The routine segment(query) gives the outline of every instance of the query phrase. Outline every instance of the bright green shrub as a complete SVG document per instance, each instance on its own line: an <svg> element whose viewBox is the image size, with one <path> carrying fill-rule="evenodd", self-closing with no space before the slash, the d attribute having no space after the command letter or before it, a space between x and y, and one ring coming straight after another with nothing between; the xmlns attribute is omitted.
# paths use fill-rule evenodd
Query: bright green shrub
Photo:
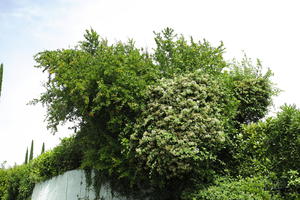
<svg viewBox="0 0 300 200"><path fill-rule="evenodd" d="M268 119L266 122L260 122L243 125L240 133L236 135L235 142L234 159L236 159L238 163L235 167L237 170L239 175L246 176L251 176L261 174L265 174L265 175L270 173L270 160L266 157L267 147L266 142L268 138L266 134L266 130L268 129L269 121Z"/></svg>
<svg viewBox="0 0 300 200"><path fill-rule="evenodd" d="M182 177L187 174L198 168L203 168L207 169L211 167L211 163L216 160L216 153L222 146L225 140L224 128L229 114L224 112L231 104L231 100L226 92L226 88L216 78L197 72L183 76L179 76L172 79L163 79L158 86L154 86L149 89L147 105L141 116L134 127L130 140L123 142L133 151L138 161L148 172L150 177L160 176L168 179L176 177Z"/></svg>
<svg viewBox="0 0 300 200"><path fill-rule="evenodd" d="M187 199L194 200L274 200L280 198L274 195L271 195L271 192L265 189L270 185L265 179L256 177L252 178L239 179L225 178L221 178L217 179L214 185L210 186L205 189L201 189L191 194L185 194L184 199L189 200Z"/></svg>
<svg viewBox="0 0 300 200"><path fill-rule="evenodd" d="M3 200L4 195L7 193L8 177L8 175L7 170L3 169L0 169L0 199Z"/></svg>
<svg viewBox="0 0 300 200"><path fill-rule="evenodd" d="M7 169L0 169L0 200L25 200L29 199L32 193L35 183L49 179L53 177L61 174L69 170L78 169L80 166L82 158L82 154L81 149L77 143L74 137L72 137L63 139L59 145L52 150L45 152L38 157L32 160L27 164L25 164Z"/></svg>
<svg viewBox="0 0 300 200"><path fill-rule="evenodd" d="M286 172L291 170L295 170L300 171L300 110L293 106L288 106L286 105L281 108L283 110L277 114L277 116L270 121L269 127L267 130L268 139L267 143L268 147L268 156L272 163L272 167L274 171L279 172Z"/></svg>
<svg viewBox="0 0 300 200"><path fill-rule="evenodd" d="M299 198L300 191L299 182L300 160L300 110L293 106L285 105L281 107L282 111L278 112L276 116L268 120L268 127L265 132L267 138L265 143L267 151L265 157L269 160L270 164L270 170L276 174L274 181L277 185L278 189L284 197L290 196L290 199L295 199Z"/></svg>
<svg viewBox="0 0 300 200"><path fill-rule="evenodd" d="M236 119L239 123L245 123L256 122L261 119L267 114L269 106L272 104L272 97L278 93L278 89L274 88L273 84L270 79L273 73L269 70L265 73L262 72L262 67L260 62L258 59L256 66L252 63L250 59L245 56L241 62L234 62L231 67L229 74L231 85L234 95L239 101L238 111Z"/></svg>
<svg viewBox="0 0 300 200"><path fill-rule="evenodd" d="M268 175L276 186L276 191L282 194L285 198L298 199L294 196L300 193L299 183L300 159L300 111L294 106L290 106L284 105L281 112L277 113L277 116L270 118L263 122L259 122L243 126L242 132L237 135L237 147L235 151L235 158L239 161L238 170L240 175L249 176L260 174Z"/></svg>
<svg viewBox="0 0 300 200"><path fill-rule="evenodd" d="M26 200L30 198L34 185L34 183L30 176L30 166L28 165L20 165L22 166L18 166L4 170L1 170L0 175L0 196L1 200Z"/></svg>
<svg viewBox="0 0 300 200"><path fill-rule="evenodd" d="M159 67L163 77L169 78L174 77L174 75L190 73L196 70L200 70L208 74L220 74L223 68L225 68L227 65L223 58L224 49L223 42L217 47L213 47L208 41L204 40L203 42L199 41L194 41L192 37L188 40L185 39L184 36L176 34L173 29L169 28L165 28L162 32L155 33L155 37L156 47L153 55L154 59L154 63L157 63Z"/></svg>
<svg viewBox="0 0 300 200"><path fill-rule="evenodd" d="M32 166L28 165L24 165L17 167L17 168L19 172L13 172L11 173L15 173L19 174L18 180L19 178L19 183L18 192L19 192L17 200L22 200L30 198L31 195L35 184L29 175L31 170L30 167ZM14 182L13 180L12 182Z"/></svg>
<svg viewBox="0 0 300 200"><path fill-rule="evenodd" d="M298 198L300 198L300 175L299 171L293 170L291 170L287 172L287 180L288 178L287 188L291 191L293 191L290 193L298 194Z"/></svg>
<svg viewBox="0 0 300 200"><path fill-rule="evenodd" d="M52 177L59 174L57 169L56 168L56 163L53 158L53 153L52 151L48 151L41 155L32 161L32 165L33 167L31 173L31 175L36 183L37 182L43 181Z"/></svg>
<svg viewBox="0 0 300 200"><path fill-rule="evenodd" d="M61 174L67 171L79 168L81 163L82 158L82 154L81 150L79 146L76 142L74 137L69 137L71 138L66 138L62 140L60 144L52 150L45 152L30 163L32 167L31 171L31 175L35 182L37 182L45 180Z"/></svg>

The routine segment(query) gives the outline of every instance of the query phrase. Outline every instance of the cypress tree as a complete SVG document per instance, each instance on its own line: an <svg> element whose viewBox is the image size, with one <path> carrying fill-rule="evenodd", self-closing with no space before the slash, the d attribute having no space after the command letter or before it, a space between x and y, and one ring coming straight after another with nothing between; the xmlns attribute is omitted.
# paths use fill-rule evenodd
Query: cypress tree
<svg viewBox="0 0 300 200"><path fill-rule="evenodd" d="M45 145L43 141L42 147L41 154L43 154L45 150Z"/></svg>
<svg viewBox="0 0 300 200"><path fill-rule="evenodd" d="M2 82L3 74L3 64L0 64L0 97L1 95Z"/></svg>
<svg viewBox="0 0 300 200"><path fill-rule="evenodd" d="M25 161L24 164L27 164L28 162L28 146L27 148L25 157Z"/></svg>
<svg viewBox="0 0 300 200"><path fill-rule="evenodd" d="M29 159L30 162L33 158L33 150L34 146L34 142L32 139L30 152Z"/></svg>

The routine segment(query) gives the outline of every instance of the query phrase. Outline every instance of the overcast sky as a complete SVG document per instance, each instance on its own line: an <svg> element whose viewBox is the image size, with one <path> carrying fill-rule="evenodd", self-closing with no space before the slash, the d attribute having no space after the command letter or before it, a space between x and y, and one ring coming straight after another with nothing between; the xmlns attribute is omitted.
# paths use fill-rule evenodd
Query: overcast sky
<svg viewBox="0 0 300 200"><path fill-rule="evenodd" d="M64 137L72 132L63 127L55 136L51 135L44 122L45 109L40 106L26 106L28 102L39 95L43 90L42 83L45 79L45 75L39 70L34 68L33 56L41 51L72 47L82 40L85 29L93 28L103 37L108 39L112 42L119 40L125 41L129 38L135 39L138 46L150 49L154 47L153 31L159 31L166 27L172 27L176 32L199 39L205 38L214 45L218 45L220 41L224 42L226 49L225 59L241 58L243 50L250 57L254 59L258 58L262 60L263 66L268 67L276 74L273 79L277 86L284 91L274 100L276 109L284 103L300 105L299 85L300 59L299 53L300 41L300 30L299 26L300 14L300 3L296 0L184 0L68 0L0 0L0 60L4 65L4 76L2 94L0 101L0 163L6 160L10 164L23 162L27 146L29 146L32 138L35 142L35 155L39 154L44 141L47 149L57 145L60 137Z"/></svg>

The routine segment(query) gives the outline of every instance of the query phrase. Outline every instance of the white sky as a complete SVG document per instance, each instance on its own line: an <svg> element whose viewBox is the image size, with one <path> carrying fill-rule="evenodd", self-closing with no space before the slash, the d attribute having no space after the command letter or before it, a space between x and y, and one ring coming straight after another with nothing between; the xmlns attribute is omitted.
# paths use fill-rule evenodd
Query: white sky
<svg viewBox="0 0 300 200"><path fill-rule="evenodd" d="M35 0L0 0L0 62L4 63L4 76L2 94L0 101L0 163L5 160L10 164L23 162L27 146L29 146L32 138L35 142L35 155L39 154L43 141L46 145L46 150L59 143L59 138L71 133L64 127L54 136L47 130L44 121L45 109L40 106L26 106L28 102L39 95L43 90L41 83L45 78L41 71L34 68L33 56L40 51L72 47L82 40L85 29L93 28L102 36L113 42L119 40L125 41L129 38L135 39L138 45L149 49L154 48L153 31L159 31L167 26L173 28L178 33L182 33L187 36L192 36L196 39L206 39L216 46L222 40L227 50L226 59L241 58L243 49L252 59L260 58L265 67L269 67L275 73L274 80L280 89L285 90L275 100L276 109L284 103L300 105L299 85L300 59L299 53L300 41L300 31L299 24L300 16L298 0L166 0L53 0L49 1Z"/></svg>

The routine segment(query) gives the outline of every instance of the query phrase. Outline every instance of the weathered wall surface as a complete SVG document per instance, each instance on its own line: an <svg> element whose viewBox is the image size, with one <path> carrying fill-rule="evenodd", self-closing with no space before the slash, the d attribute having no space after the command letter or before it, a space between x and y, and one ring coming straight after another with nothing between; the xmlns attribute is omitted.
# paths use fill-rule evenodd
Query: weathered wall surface
<svg viewBox="0 0 300 200"><path fill-rule="evenodd" d="M44 182L36 184L32 196L32 200L95 200L96 198L95 192L92 186L88 187L86 183L86 179L85 174L83 170L75 170L66 172L62 175L58 176ZM127 198L119 195L111 190L109 184L103 184L100 191L99 200L130 200Z"/></svg>

